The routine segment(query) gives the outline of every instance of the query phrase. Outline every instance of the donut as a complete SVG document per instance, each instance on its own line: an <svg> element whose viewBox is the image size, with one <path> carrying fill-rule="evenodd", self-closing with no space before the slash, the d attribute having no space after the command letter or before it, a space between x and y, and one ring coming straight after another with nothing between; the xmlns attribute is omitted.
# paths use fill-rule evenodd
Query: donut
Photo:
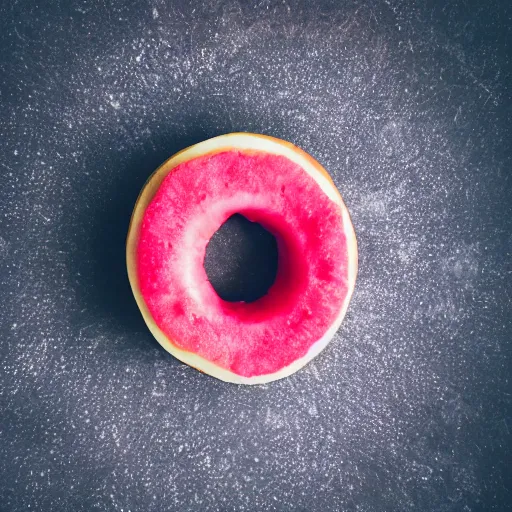
<svg viewBox="0 0 512 512"><path fill-rule="evenodd" d="M156 170L143 187L135 206L128 231L126 250L128 276L135 299L149 329L164 349L186 364L223 381L241 384L260 384L283 378L297 371L322 351L333 337L342 322L354 289L357 270L357 243L351 219L341 196L326 170L308 154L289 142L268 136L248 133L232 133L201 142L177 153ZM225 221L234 214L241 214L249 220L260 224L276 237L278 252L277 275L266 295L253 302L228 302L219 296L209 281L204 266L205 251L209 240Z"/></svg>

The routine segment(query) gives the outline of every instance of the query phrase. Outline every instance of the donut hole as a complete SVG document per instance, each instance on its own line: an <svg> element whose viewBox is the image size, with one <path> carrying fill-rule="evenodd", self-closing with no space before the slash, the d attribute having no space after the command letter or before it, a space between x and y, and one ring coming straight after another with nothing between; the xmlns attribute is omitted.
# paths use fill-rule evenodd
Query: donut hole
<svg viewBox="0 0 512 512"><path fill-rule="evenodd" d="M278 243L274 235L257 222L252 222L240 214L234 214L228 218L214 234L207 244L204 262L204 267L207 277L218 296L226 302L240 302L249 303L254 302L266 295L275 282L278 269Z"/></svg>
<svg viewBox="0 0 512 512"><path fill-rule="evenodd" d="M263 275L259 273L259 280L251 281L259 287L260 293L251 295L244 295L251 300L241 300L229 301L225 299L218 303L222 315L226 317L235 317L236 321L250 324L265 322L274 317L282 315L288 315L296 306L308 282L308 265L306 252L297 237L296 231L278 213L263 209L244 209L235 216L231 216L231 223L236 222L259 231L263 230L265 237L271 236L273 240L266 248L258 242L253 247L254 252L262 255L266 262L258 268L263 269L273 278L263 281ZM205 295L204 303L216 303L209 300ZM214 294L216 290L212 284ZM240 293L237 298L241 297Z"/></svg>

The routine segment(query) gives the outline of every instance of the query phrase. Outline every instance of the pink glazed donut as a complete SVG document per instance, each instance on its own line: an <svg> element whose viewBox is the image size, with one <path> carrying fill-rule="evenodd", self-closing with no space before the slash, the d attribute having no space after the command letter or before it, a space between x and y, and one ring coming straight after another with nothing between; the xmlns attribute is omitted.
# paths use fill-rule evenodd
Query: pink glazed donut
<svg viewBox="0 0 512 512"><path fill-rule="evenodd" d="M254 384L269 382L292 374L316 356L330 341L341 324L354 288L357 270L357 243L350 217L340 194L325 169L309 155L289 142L267 136L245 133L233 133L201 142L178 153L165 162L148 180L135 205L127 240L127 267L132 290L147 325L160 344L178 359L203 372L228 382ZM213 235L228 218L237 213L260 224L276 237L278 250L278 269L275 281L265 296L251 303L225 301L218 296L208 279L204 267L206 246Z"/></svg>

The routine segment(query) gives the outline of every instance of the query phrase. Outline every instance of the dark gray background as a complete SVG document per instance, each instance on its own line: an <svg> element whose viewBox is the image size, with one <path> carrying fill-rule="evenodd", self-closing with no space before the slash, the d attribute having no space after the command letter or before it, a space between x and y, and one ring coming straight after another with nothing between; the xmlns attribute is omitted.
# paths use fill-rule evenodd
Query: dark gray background
<svg viewBox="0 0 512 512"><path fill-rule="evenodd" d="M511 322L511 43L512 11L510 2L313 1L245 2L212 0L190 5L180 1L48 2L21 0L0 3L0 511L9 511L353 511L460 511L507 510L510 502L511 416L510 356ZM303 371L283 381L251 388L226 384L185 367L159 347L146 328L126 283L124 242L131 209L141 186L156 166L179 149L206 138L235 130L256 131L291 140L315 156L333 175L351 210L360 245L360 275L346 321L328 349Z"/></svg>

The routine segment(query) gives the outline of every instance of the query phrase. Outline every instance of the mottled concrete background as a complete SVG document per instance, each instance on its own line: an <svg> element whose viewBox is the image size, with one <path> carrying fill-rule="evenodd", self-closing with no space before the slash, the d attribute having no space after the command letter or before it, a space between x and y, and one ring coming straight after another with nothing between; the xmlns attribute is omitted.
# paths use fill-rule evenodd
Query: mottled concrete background
<svg viewBox="0 0 512 512"><path fill-rule="evenodd" d="M511 106L512 6L511 2L353 1L203 1L194 6L182 1L47 2L20 0L0 4L0 511L305 511L507 511L510 502L511 386L512 110ZM328 349L306 369L281 382L250 388L225 384L189 369L162 350L146 329L129 290L124 267L124 241L131 209L141 186L155 167L177 150L211 136L238 130L264 133L291 140L312 154L332 173L352 213L360 245L360 272L356 292L344 325Z"/></svg>

